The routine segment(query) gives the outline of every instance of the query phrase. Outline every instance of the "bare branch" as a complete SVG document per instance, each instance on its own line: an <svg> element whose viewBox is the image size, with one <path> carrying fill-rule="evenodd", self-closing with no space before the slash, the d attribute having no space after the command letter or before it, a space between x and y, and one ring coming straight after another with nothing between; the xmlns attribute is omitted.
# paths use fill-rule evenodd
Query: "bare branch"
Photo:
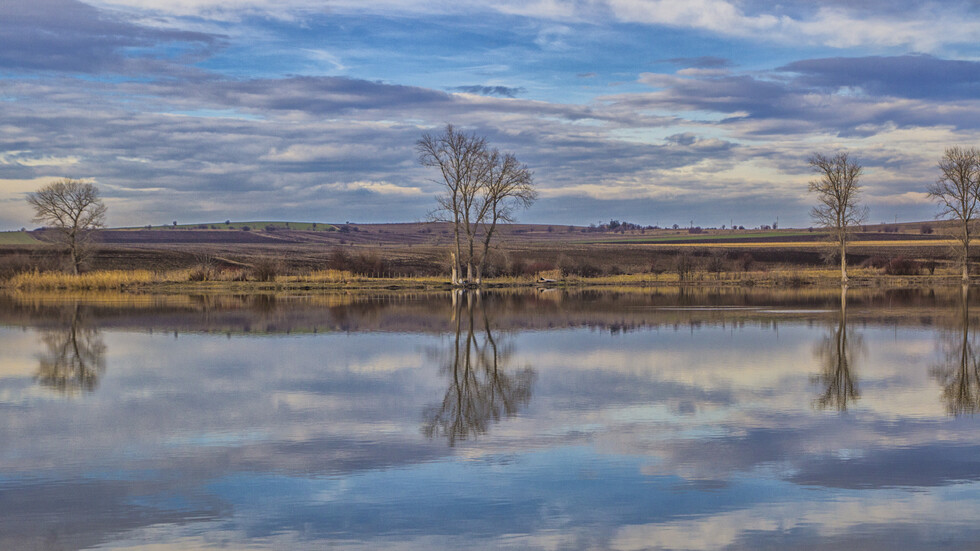
<svg viewBox="0 0 980 551"><path fill-rule="evenodd" d="M946 149L938 164L941 175L936 182L928 187L929 194L940 206L940 216L956 221L954 234L958 243L964 283L969 281L969 250L974 232L974 223L977 218L980 195L980 150L973 148L950 147Z"/></svg>
<svg viewBox="0 0 980 551"><path fill-rule="evenodd" d="M847 152L839 152L830 157L815 152L807 161L819 178L809 182L809 190L817 196L818 203L811 211L811 217L815 222L829 231L832 241L840 248L842 283L847 283L846 264L846 248L851 231L867 217L867 209L859 205L858 198L861 191L859 180L862 170L861 166L850 160Z"/></svg>
<svg viewBox="0 0 980 551"><path fill-rule="evenodd" d="M99 197L98 189L92 184L69 178L64 178L27 195L27 201L34 208L35 214L33 221L50 227L55 233L58 242L65 246L70 256L73 273L78 274L85 260L92 250L93 230L104 227L105 221L106 207Z"/></svg>

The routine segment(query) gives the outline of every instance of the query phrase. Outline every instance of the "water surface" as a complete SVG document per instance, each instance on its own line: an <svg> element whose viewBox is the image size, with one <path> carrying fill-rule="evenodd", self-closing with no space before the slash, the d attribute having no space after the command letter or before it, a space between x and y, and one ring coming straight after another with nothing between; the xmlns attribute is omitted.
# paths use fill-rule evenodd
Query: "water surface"
<svg viewBox="0 0 980 551"><path fill-rule="evenodd" d="M980 418L980 375L975 298L955 289L894 292L770 291L663 289L654 291L453 295L171 296L0 296L0 549L148 548L645 549L974 549L980 540Z"/></svg>

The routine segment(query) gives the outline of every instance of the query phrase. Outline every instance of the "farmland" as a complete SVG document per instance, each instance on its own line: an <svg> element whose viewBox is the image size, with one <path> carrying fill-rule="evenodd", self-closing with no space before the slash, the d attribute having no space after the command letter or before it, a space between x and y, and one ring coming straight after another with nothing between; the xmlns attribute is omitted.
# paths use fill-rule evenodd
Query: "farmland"
<svg viewBox="0 0 980 551"><path fill-rule="evenodd" d="M30 245L39 244L39 241L30 232L12 231L8 231L6 232L0 232L0 246L5 245Z"/></svg>
<svg viewBox="0 0 980 551"><path fill-rule="evenodd" d="M148 270L159 273L173 271L163 280L185 279L244 281L262 263L280 277L295 277L330 269L376 278L440 278L448 274L452 235L451 226L443 223L359 224L275 222L268 221L195 224L101 230L100 243L90 266L91 270ZM776 281L806 274L817 279L835 280L824 235L817 231L795 229L775 230L710 230L634 229L627 231L598 231L592 226L514 224L501 226L485 275L498 278L531 278L546 272L581 278L601 278L626 284L678 281L706 280L745 281ZM849 261L855 276L868 278L891 271L898 261L905 273L942 276L953 273L948 261L949 243L940 233L926 235L917 223L895 226L862 228L849 249ZM0 276L37 268L42 270L56 268L59 252L43 241L43 231L0 233L8 240L0 242Z"/></svg>

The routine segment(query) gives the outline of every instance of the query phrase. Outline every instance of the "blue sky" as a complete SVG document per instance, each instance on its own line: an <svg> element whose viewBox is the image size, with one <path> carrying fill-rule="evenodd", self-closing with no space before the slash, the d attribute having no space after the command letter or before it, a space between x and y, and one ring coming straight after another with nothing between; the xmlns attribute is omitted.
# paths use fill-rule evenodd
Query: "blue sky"
<svg viewBox="0 0 980 551"><path fill-rule="evenodd" d="M976 2L842 1L773 3L750 0L431 1L195 0L14 0L0 5L0 230L32 226L24 195L55 178L70 176L98 183L107 201L111 226L255 219L379 222L424 220L439 188L414 158L414 140L449 123L488 137L494 146L514 153L534 170L541 199L520 218L525 222L587 224L617 218L645 224L758 225L779 220L782 226L808 226L807 156L846 148L864 167L865 200L873 222L930 219L937 211L924 192L937 177L936 162L945 147L980 143L980 4Z"/></svg>

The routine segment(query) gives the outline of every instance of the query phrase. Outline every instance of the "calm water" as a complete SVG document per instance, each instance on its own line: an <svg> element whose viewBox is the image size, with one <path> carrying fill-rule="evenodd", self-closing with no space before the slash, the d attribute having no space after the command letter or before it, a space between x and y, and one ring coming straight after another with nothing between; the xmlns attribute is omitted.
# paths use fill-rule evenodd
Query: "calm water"
<svg viewBox="0 0 980 551"><path fill-rule="evenodd" d="M661 291L569 294L551 292L452 298L449 294L362 297L104 296L66 302L44 297L0 298L0 549L146 548L557 549L976 549L980 538L980 422L979 305L958 290L878 292L851 289L843 303L839 291Z"/></svg>

